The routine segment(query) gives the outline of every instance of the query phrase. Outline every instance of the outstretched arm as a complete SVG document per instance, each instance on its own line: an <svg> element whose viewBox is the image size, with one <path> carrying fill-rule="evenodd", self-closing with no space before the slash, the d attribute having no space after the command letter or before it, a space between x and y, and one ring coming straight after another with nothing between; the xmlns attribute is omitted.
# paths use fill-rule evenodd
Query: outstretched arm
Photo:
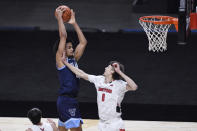
<svg viewBox="0 0 197 131"><path fill-rule="evenodd" d="M64 66L64 65L61 59L65 49L65 45L67 37L67 34L65 26L63 22L62 16L63 12L63 11L66 9L61 6L59 6L56 10L56 18L58 22L59 34L60 40L57 52L56 53L56 63L59 68Z"/></svg>
<svg viewBox="0 0 197 131"><path fill-rule="evenodd" d="M134 81L129 77L121 71L118 63L114 63L113 66L115 70L127 83L126 89L129 90L133 90L133 91L137 90L138 87Z"/></svg>
<svg viewBox="0 0 197 131"><path fill-rule="evenodd" d="M76 48L75 51L75 59L78 61L83 54L84 51L87 44L87 41L85 37L80 28L75 19L75 12L74 14L73 10L71 10L71 18L69 22L68 23L72 24L74 28L77 33L79 41L79 43Z"/></svg>
<svg viewBox="0 0 197 131"><path fill-rule="evenodd" d="M82 69L77 68L70 64L65 60L65 58L62 59L64 60L62 60L65 65L75 74L79 77L83 79L88 81L88 74L81 70Z"/></svg>

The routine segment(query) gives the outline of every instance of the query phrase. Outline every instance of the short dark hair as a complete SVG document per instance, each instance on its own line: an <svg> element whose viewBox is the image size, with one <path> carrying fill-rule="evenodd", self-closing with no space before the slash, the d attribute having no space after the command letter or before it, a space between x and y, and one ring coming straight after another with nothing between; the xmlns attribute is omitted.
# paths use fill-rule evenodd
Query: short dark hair
<svg viewBox="0 0 197 131"><path fill-rule="evenodd" d="M109 65L113 66L114 63L118 63L120 67L120 69L123 73L125 69L124 66L124 65L117 61L111 61L110 60ZM112 78L115 80L119 80L123 78L116 72L115 71L112 75Z"/></svg>
<svg viewBox="0 0 197 131"><path fill-rule="evenodd" d="M42 111L38 108L33 108L29 110L27 114L27 116L34 125L38 125L36 124L40 123L42 115Z"/></svg>
<svg viewBox="0 0 197 131"><path fill-rule="evenodd" d="M60 39L57 39L54 44L53 47L53 52L55 55L57 51L59 46ZM72 43L73 46L74 42L72 39L68 39L67 38L66 43L70 43L68 42Z"/></svg>

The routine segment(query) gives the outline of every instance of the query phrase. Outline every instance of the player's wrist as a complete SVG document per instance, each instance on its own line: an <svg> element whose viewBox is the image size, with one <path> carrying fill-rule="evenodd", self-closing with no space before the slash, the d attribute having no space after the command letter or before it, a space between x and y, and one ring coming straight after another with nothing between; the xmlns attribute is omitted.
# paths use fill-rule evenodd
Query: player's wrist
<svg viewBox="0 0 197 131"><path fill-rule="evenodd" d="M59 21L63 21L62 16L57 16L57 20Z"/></svg>
<svg viewBox="0 0 197 131"><path fill-rule="evenodd" d="M122 74L122 71L120 70L115 71L120 75Z"/></svg>

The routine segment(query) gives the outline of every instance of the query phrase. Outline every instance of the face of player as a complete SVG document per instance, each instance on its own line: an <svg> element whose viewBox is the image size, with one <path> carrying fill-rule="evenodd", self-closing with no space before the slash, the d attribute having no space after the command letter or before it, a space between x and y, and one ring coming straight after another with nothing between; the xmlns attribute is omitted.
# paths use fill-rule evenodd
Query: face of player
<svg viewBox="0 0 197 131"><path fill-rule="evenodd" d="M74 55L74 51L73 53L74 49L73 51L73 46L71 42L67 43L66 44L66 50L65 48L66 56L69 57L70 57Z"/></svg>
<svg viewBox="0 0 197 131"><path fill-rule="evenodd" d="M108 76L113 74L114 72L114 68L110 65L109 65L106 67L105 68L104 76Z"/></svg>

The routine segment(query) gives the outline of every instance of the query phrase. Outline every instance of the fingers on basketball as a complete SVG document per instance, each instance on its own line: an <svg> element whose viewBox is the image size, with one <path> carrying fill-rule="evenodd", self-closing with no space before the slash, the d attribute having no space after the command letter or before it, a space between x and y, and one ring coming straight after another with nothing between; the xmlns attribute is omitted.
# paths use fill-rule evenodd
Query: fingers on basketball
<svg viewBox="0 0 197 131"><path fill-rule="evenodd" d="M58 7L55 12L55 16L57 17L57 11L59 10L63 11L62 17L63 21L64 23L65 21L65 23L69 21L71 17L71 10L68 6L62 5Z"/></svg>

